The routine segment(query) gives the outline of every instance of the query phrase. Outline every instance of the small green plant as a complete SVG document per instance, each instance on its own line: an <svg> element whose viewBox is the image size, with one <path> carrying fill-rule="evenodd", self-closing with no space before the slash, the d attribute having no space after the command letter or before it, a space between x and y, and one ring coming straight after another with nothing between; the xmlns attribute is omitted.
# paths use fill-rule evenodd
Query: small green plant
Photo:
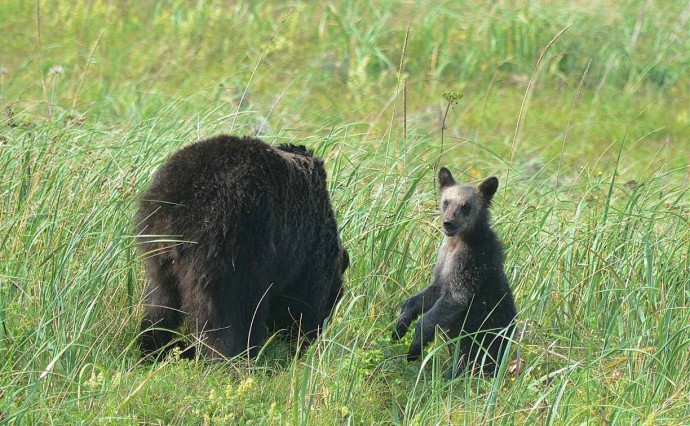
<svg viewBox="0 0 690 426"><path fill-rule="evenodd" d="M463 95L461 93L452 91L447 91L442 94L443 99L447 102L447 107L446 111L448 110L450 106L458 103L460 99L462 99Z"/></svg>
<svg viewBox="0 0 690 426"><path fill-rule="evenodd" d="M460 92L448 91L442 94L442 97L446 103L446 108L444 112L443 117L441 124L441 141L438 159L437 160L434 166L434 172L438 171L438 167L444 152L444 137L446 126L446 122L449 111L452 106L458 103L463 96Z"/></svg>
<svg viewBox="0 0 690 426"><path fill-rule="evenodd" d="M228 383L221 393L212 388L209 393L206 405L203 410L197 410L193 413L203 418L203 425L225 425L229 424L248 425L282 425L282 418L275 402L266 403L255 400L256 388L255 378L249 377L237 383Z"/></svg>

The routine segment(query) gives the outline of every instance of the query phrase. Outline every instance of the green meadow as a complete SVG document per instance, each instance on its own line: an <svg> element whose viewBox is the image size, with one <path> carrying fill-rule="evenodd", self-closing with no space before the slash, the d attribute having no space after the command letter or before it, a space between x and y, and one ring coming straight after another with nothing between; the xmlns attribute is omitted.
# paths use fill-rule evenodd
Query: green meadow
<svg viewBox="0 0 690 426"><path fill-rule="evenodd" d="M581 425L690 424L690 7L688 1L512 0L481 2L454 0L210 1L43 1L5 0L0 7L0 424L408 425L487 424ZM342 237L351 257L344 295L321 337L300 358L279 335L271 337L259 356L215 363L172 356L157 364L141 363L136 343L146 276L134 236L134 215L139 194L146 188L156 167L178 148L218 133L257 135L269 143L303 143L324 159ZM411 337L392 343L390 334L402 301L429 283L439 243L436 166L449 166L458 181L474 184L493 174L501 181L492 209L494 227L505 245L507 273L518 304L519 321L509 355L494 379L467 373L450 382L442 377L449 356L442 338L427 347L421 362L408 363L404 357Z"/></svg>

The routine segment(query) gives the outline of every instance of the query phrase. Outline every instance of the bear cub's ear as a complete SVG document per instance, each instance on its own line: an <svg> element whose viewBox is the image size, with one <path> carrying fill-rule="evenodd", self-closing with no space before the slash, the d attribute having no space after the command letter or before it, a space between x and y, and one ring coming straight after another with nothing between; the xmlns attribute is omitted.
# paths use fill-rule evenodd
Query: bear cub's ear
<svg viewBox="0 0 690 426"><path fill-rule="evenodd" d="M446 167L442 167L439 171L438 178L439 178L439 182L441 189L443 189L447 187L455 185L456 183L451 173Z"/></svg>
<svg viewBox="0 0 690 426"><path fill-rule="evenodd" d="M493 176L486 179L478 185L478 190L482 195L486 203L489 204L493 196L496 192L498 188L499 180Z"/></svg>

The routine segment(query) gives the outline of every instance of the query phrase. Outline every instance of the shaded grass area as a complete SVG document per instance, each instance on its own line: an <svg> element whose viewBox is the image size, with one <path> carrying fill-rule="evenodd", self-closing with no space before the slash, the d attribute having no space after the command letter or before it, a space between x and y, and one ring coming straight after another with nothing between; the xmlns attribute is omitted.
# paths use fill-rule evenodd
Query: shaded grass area
<svg viewBox="0 0 690 426"><path fill-rule="evenodd" d="M426 424L535 423L542 424L619 423L676 424L690 421L689 385L690 350L688 185L690 44L687 3L672 1L660 8L650 2L502 2L481 6L468 2L354 2L345 0L321 4L258 2L94 2L76 7L66 2L32 3L13 1L0 8L0 30L7 41L1 55L3 112L0 130L0 423L24 423L323 424L345 423ZM135 202L155 167L177 148L205 136L228 132L259 133L270 142L300 142L326 159L334 205L353 264L346 277L348 290L322 338L300 359L276 336L256 361L238 359L221 365L172 359L156 365L139 364L135 345L144 277L132 236ZM448 355L441 338L427 352L422 364L403 361L407 342L391 343L388 337L400 302L427 283L441 236L437 229L433 163L440 158L461 180L474 183L492 173L502 180L494 205L494 224L506 247L508 275L516 296L524 336L510 355L525 360L524 372L516 377L506 364L496 380L467 376L448 382L441 375ZM448 113L442 153L439 138L446 105L441 95L450 89L465 95ZM571 25L546 53L537 68L542 49L567 25Z"/></svg>

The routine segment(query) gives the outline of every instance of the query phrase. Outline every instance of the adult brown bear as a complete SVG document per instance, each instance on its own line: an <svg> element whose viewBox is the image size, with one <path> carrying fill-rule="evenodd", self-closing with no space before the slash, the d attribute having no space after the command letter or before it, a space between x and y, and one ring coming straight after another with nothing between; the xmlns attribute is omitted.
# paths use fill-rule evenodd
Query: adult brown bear
<svg viewBox="0 0 690 426"><path fill-rule="evenodd" d="M342 275L349 264L348 254L342 245L326 184L326 173L322 161L302 146L282 145L275 148L258 139L222 135L187 146L174 154L157 170L149 188L142 196L136 218L136 229L149 281L140 336L141 354L162 356L169 350L174 330L186 320L200 342L201 351L211 357L231 357L247 350L250 356L255 356L264 341L267 325L275 330L285 329L310 341L315 337L342 293Z"/></svg>

